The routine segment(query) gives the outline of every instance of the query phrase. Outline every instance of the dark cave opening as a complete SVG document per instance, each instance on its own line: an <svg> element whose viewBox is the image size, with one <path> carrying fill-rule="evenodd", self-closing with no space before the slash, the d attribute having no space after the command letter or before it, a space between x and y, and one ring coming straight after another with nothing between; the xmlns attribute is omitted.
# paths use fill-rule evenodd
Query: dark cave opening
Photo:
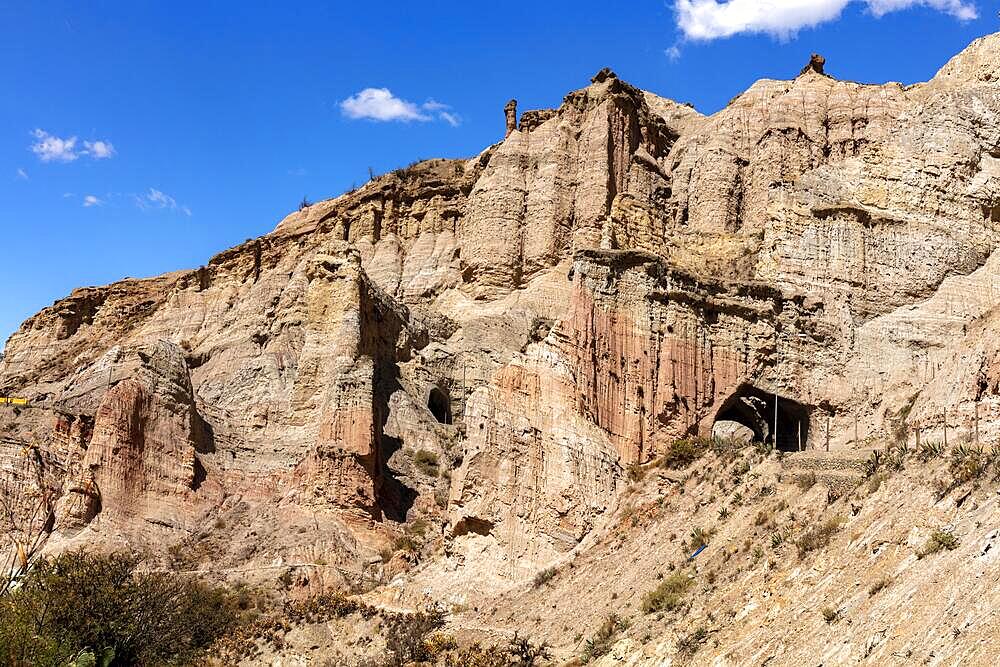
<svg viewBox="0 0 1000 667"><path fill-rule="evenodd" d="M427 402L427 406L437 421L442 424L451 424L452 420L450 400L446 392L438 387L433 387L429 393Z"/></svg>
<svg viewBox="0 0 1000 667"><path fill-rule="evenodd" d="M717 414L715 421L733 421L744 425L753 431L755 441L770 442L780 451L793 452L805 447L808 438L809 426L809 407L795 400L766 392L754 386L744 384L725 401Z"/></svg>

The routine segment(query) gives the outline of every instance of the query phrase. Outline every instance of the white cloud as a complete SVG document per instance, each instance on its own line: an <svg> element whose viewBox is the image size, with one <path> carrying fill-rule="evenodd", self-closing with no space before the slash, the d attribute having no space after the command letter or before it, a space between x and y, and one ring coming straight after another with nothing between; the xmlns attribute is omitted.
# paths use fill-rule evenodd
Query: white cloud
<svg viewBox="0 0 1000 667"><path fill-rule="evenodd" d="M944 12L964 21L978 18L978 12L974 3L961 0L865 0L869 9L875 16L880 17L888 13L916 6L924 6Z"/></svg>
<svg viewBox="0 0 1000 667"><path fill-rule="evenodd" d="M23 180L29 180L29 177L26 171L22 168L18 168L16 171L16 175L18 179Z"/></svg>
<svg viewBox="0 0 1000 667"><path fill-rule="evenodd" d="M72 136L64 139L53 135L41 129L36 129L30 134L37 140L28 148L43 162L72 162L82 156L89 156L93 159L106 159L111 157L116 153L113 145L109 142L100 140L92 142L88 141L83 141L83 148L77 148L77 136Z"/></svg>
<svg viewBox="0 0 1000 667"><path fill-rule="evenodd" d="M343 113L348 117L354 119L368 119L378 121L429 121L430 117L422 113L417 105L394 96L388 88L366 88L360 92L342 101L340 105Z"/></svg>
<svg viewBox="0 0 1000 667"><path fill-rule="evenodd" d="M681 50L678 45L675 44L664 51L665 55L672 61L676 61L680 58L681 54Z"/></svg>
<svg viewBox="0 0 1000 667"><path fill-rule="evenodd" d="M461 118L456 114L451 112L445 111L440 111L438 114L440 119L443 120L453 127L459 126L461 122Z"/></svg>
<svg viewBox="0 0 1000 667"><path fill-rule="evenodd" d="M40 129L36 129L31 133L37 141L30 146L30 150L37 155L42 162L70 162L75 160L80 156L75 147L77 140L75 136L64 139L54 136Z"/></svg>
<svg viewBox="0 0 1000 667"><path fill-rule="evenodd" d="M684 37L693 40L710 40L727 37L741 33L764 33L781 38L791 37L799 30L837 19L850 2L863 3L873 16L880 17L888 13L918 6L928 7L951 15L961 20L973 19L978 15L974 3L966 0L725 0L675 0L677 23Z"/></svg>
<svg viewBox="0 0 1000 667"><path fill-rule="evenodd" d="M94 159L106 159L111 157L115 154L115 150L113 146L110 142L102 141L89 142L85 141L84 144L85 148L82 152L89 155Z"/></svg>
<svg viewBox="0 0 1000 667"><path fill-rule="evenodd" d="M93 195L85 195L83 202L83 207L91 207L103 205L103 201L97 197Z"/></svg>
<svg viewBox="0 0 1000 667"><path fill-rule="evenodd" d="M141 195L134 195L133 197L136 204L139 208L144 210L155 209L160 209L177 210L190 217L192 213L189 207L178 204L175 198L155 188L150 188L147 192Z"/></svg>
<svg viewBox="0 0 1000 667"><path fill-rule="evenodd" d="M432 99L421 105L396 97L388 88L367 88L342 101L340 105L343 114L352 119L365 119L384 122L393 121L409 122L413 121L424 122L432 121L436 118L445 122L454 127L460 124L461 120L460 116L452 111L450 106Z"/></svg>

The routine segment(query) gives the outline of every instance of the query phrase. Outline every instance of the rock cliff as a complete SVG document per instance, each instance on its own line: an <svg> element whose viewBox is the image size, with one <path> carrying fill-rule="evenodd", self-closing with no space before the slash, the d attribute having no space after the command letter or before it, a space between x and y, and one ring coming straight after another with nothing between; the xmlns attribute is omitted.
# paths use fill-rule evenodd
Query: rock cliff
<svg viewBox="0 0 1000 667"><path fill-rule="evenodd" d="M849 450L916 438L986 439L1000 433L1000 348L996 343L1000 225L1000 35L980 38L926 83L873 85L838 80L818 55L793 80L761 80L712 116L639 89L605 69L554 109L518 112L508 103L503 140L468 160L428 160L373 179L355 191L293 211L269 234L222 253L198 269L78 290L27 320L7 343L0 371L0 392L26 396L30 407L0 409L5 462L28 443L45 455L57 499L50 543L177 545L186 550L222 516L228 517L217 567L300 562L307 546L344 571L394 574L417 566L407 586L445 597L464 581L490 592L511 590L540 569L587 548L589 539L619 508L631 471L661 455L679 438L711 435L717 422L784 450ZM375 555L416 524L432 525L422 563L418 552Z"/></svg>

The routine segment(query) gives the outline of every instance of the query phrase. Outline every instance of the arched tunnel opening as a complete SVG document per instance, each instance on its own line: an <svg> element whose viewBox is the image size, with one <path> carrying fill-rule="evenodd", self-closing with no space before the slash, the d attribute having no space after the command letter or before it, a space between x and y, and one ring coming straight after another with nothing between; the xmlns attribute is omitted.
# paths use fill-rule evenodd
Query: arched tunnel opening
<svg viewBox="0 0 1000 667"><path fill-rule="evenodd" d="M448 394L439 387L433 387L428 394L427 406L437 421L442 424L452 424L452 419L450 401Z"/></svg>
<svg viewBox="0 0 1000 667"><path fill-rule="evenodd" d="M809 427L809 407L795 400L766 392L751 385L742 385L739 389L726 399L717 414L715 422L737 422L753 431L753 441L772 443L777 450L790 452L798 451L800 447L804 449L808 439Z"/></svg>

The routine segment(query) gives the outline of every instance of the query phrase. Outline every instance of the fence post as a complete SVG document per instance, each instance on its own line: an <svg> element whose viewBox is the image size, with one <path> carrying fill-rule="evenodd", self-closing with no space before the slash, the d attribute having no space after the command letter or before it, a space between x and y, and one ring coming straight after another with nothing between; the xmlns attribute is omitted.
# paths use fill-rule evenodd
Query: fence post
<svg viewBox="0 0 1000 667"><path fill-rule="evenodd" d="M774 449L777 450L779 449L778 440L778 395L776 391L775 393L774 421L774 436L773 434Z"/></svg>
<svg viewBox="0 0 1000 667"><path fill-rule="evenodd" d="M975 443L977 447L980 445L979 422L979 410L978 401L975 404Z"/></svg>

